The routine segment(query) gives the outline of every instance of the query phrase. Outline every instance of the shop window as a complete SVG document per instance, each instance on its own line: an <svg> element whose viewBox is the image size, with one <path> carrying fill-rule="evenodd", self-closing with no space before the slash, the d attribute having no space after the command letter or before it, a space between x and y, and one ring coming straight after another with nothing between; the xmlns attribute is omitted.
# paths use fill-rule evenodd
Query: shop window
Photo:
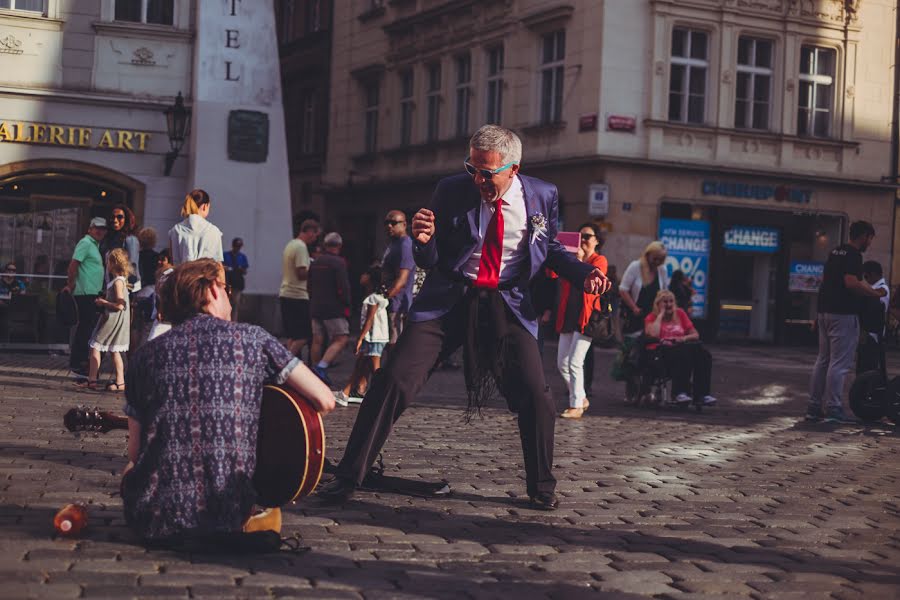
<svg viewBox="0 0 900 600"><path fill-rule="evenodd" d="M542 38L542 44L540 79L541 83L540 110L540 120L542 124L556 123L562 120L565 47L565 30L545 34Z"/></svg>
<svg viewBox="0 0 900 600"><path fill-rule="evenodd" d="M769 130L773 68L773 41L744 37L740 37L738 45L737 76L735 118L735 127L748 129Z"/></svg>
<svg viewBox="0 0 900 600"><path fill-rule="evenodd" d="M45 0L0 0L0 9L5 9L21 11L34 12L46 15L46 11Z"/></svg>
<svg viewBox="0 0 900 600"><path fill-rule="evenodd" d="M174 0L115 0L115 20L120 21L166 25L174 25Z"/></svg>
<svg viewBox="0 0 900 600"><path fill-rule="evenodd" d="M369 154L374 153L377 148L378 122L380 87L380 83L376 81L365 84L364 90L365 104L364 120L365 124L364 147L365 152Z"/></svg>
<svg viewBox="0 0 900 600"><path fill-rule="evenodd" d="M414 79L412 70L406 70L400 73L400 146L406 146L410 145L412 137L412 130L414 103Z"/></svg>
<svg viewBox="0 0 900 600"><path fill-rule="evenodd" d="M316 120L315 116L316 104L315 90L304 90L301 94L299 105L300 109L299 132L299 147L301 154L311 154L315 153L317 149L316 138Z"/></svg>
<svg viewBox="0 0 900 600"><path fill-rule="evenodd" d="M456 56L456 112L455 119L456 123L455 132L456 136L461 137L466 136L469 132L469 120L471 92L471 58L469 54Z"/></svg>
<svg viewBox="0 0 900 600"><path fill-rule="evenodd" d="M431 142L435 141L439 138L440 122L441 86L441 66L439 62L428 66L427 71L427 75L428 85L426 94L427 108L426 141Z"/></svg>
<svg viewBox="0 0 900 600"><path fill-rule="evenodd" d="M504 51L503 46L497 46L492 48L487 51L487 93L486 122L493 124L500 124L502 120L503 76L504 62Z"/></svg>
<svg viewBox="0 0 900 600"><path fill-rule="evenodd" d="M801 49L801 55L799 81L798 134L802 136L831 137L834 97L834 83L836 60L836 52L832 49L804 45Z"/></svg>
<svg viewBox="0 0 900 600"><path fill-rule="evenodd" d="M672 38L669 95L669 106L668 117L670 121L686 123L701 124L705 122L707 87L707 74L709 69L708 52L709 36L707 32L682 28L674 28Z"/></svg>

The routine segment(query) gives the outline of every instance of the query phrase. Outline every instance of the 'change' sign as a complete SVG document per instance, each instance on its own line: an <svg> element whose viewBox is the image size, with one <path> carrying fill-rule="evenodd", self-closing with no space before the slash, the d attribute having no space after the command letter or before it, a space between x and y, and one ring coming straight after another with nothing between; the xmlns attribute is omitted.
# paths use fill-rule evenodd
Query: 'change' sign
<svg viewBox="0 0 900 600"><path fill-rule="evenodd" d="M776 228L736 226L724 231L724 247L730 250L761 253L776 253L780 247L780 233Z"/></svg>

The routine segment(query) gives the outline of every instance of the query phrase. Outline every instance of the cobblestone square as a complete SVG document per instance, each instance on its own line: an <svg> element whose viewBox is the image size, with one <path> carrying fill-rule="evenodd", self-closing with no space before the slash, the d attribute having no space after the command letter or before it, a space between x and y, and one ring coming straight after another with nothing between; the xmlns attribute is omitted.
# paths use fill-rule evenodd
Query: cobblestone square
<svg viewBox="0 0 900 600"><path fill-rule="evenodd" d="M0 595L4 598L530 598L839 598L896 598L900 591L900 435L890 425L809 425L800 421L814 350L715 346L714 389L721 405L701 413L623 408L622 386L607 377L612 350L598 350L594 401L583 420L557 422L555 462L562 507L553 513L528 510L514 416L498 404L468 426L463 421L463 376L457 371L438 371L418 403L402 417L385 449L386 472L411 478L449 479L455 494L440 500L361 492L343 507L322 507L313 496L285 510L284 535L298 535L309 552L250 557L194 555L144 549L125 526L118 495L119 475L125 463L125 432L70 434L61 426L64 410L81 403L118 411L123 399L113 394L75 392L61 356L0 355L0 526ZM72 500L89 503L90 527L77 539L54 538L51 521L55 510ZM353 406L338 409L326 419L329 458L337 461L357 412ZM548 345L544 365L562 410L564 387L553 366L554 346ZM336 382L345 379L351 362L347 355L332 374Z"/></svg>

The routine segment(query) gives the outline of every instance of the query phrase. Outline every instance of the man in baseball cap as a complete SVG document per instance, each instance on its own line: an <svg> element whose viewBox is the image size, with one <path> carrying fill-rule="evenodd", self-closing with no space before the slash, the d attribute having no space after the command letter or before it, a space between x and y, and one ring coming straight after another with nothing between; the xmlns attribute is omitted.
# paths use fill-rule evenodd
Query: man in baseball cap
<svg viewBox="0 0 900 600"><path fill-rule="evenodd" d="M82 379L87 377L89 339L99 315L93 302L102 291L104 270L103 261L99 249L100 242L106 235L107 223L104 217L93 217L90 222L87 233L77 244L67 271L67 284L64 289L72 294L78 310L78 320L70 349L70 368L77 377Z"/></svg>

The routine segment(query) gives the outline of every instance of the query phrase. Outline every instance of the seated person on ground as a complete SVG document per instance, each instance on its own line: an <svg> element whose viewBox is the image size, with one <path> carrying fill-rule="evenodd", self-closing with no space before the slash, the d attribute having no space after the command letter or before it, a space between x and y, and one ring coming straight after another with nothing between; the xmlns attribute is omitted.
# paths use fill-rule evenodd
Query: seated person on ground
<svg viewBox="0 0 900 600"><path fill-rule="evenodd" d="M254 475L262 390L265 383L281 384L300 392L322 414L334 409L334 399L329 389L271 335L258 326L230 322L231 309L223 266L210 258L180 264L157 289L162 310L174 328L155 340L149 341L132 354L126 376L126 413L129 418L128 466L123 478L122 493L126 522L145 541L160 542L196 539L218 534L240 532L250 516L256 496L251 480Z"/></svg>
<svg viewBox="0 0 900 600"><path fill-rule="evenodd" d="M713 405L717 401L710 393L712 360L710 354L699 342L699 334L685 311L676 307L675 295L666 289L658 292L653 304L653 312L645 318L644 335L652 340L647 349L661 352L667 371L672 379L672 391L676 403L685 404L692 402L697 405ZM693 399L690 393L693 386Z"/></svg>

